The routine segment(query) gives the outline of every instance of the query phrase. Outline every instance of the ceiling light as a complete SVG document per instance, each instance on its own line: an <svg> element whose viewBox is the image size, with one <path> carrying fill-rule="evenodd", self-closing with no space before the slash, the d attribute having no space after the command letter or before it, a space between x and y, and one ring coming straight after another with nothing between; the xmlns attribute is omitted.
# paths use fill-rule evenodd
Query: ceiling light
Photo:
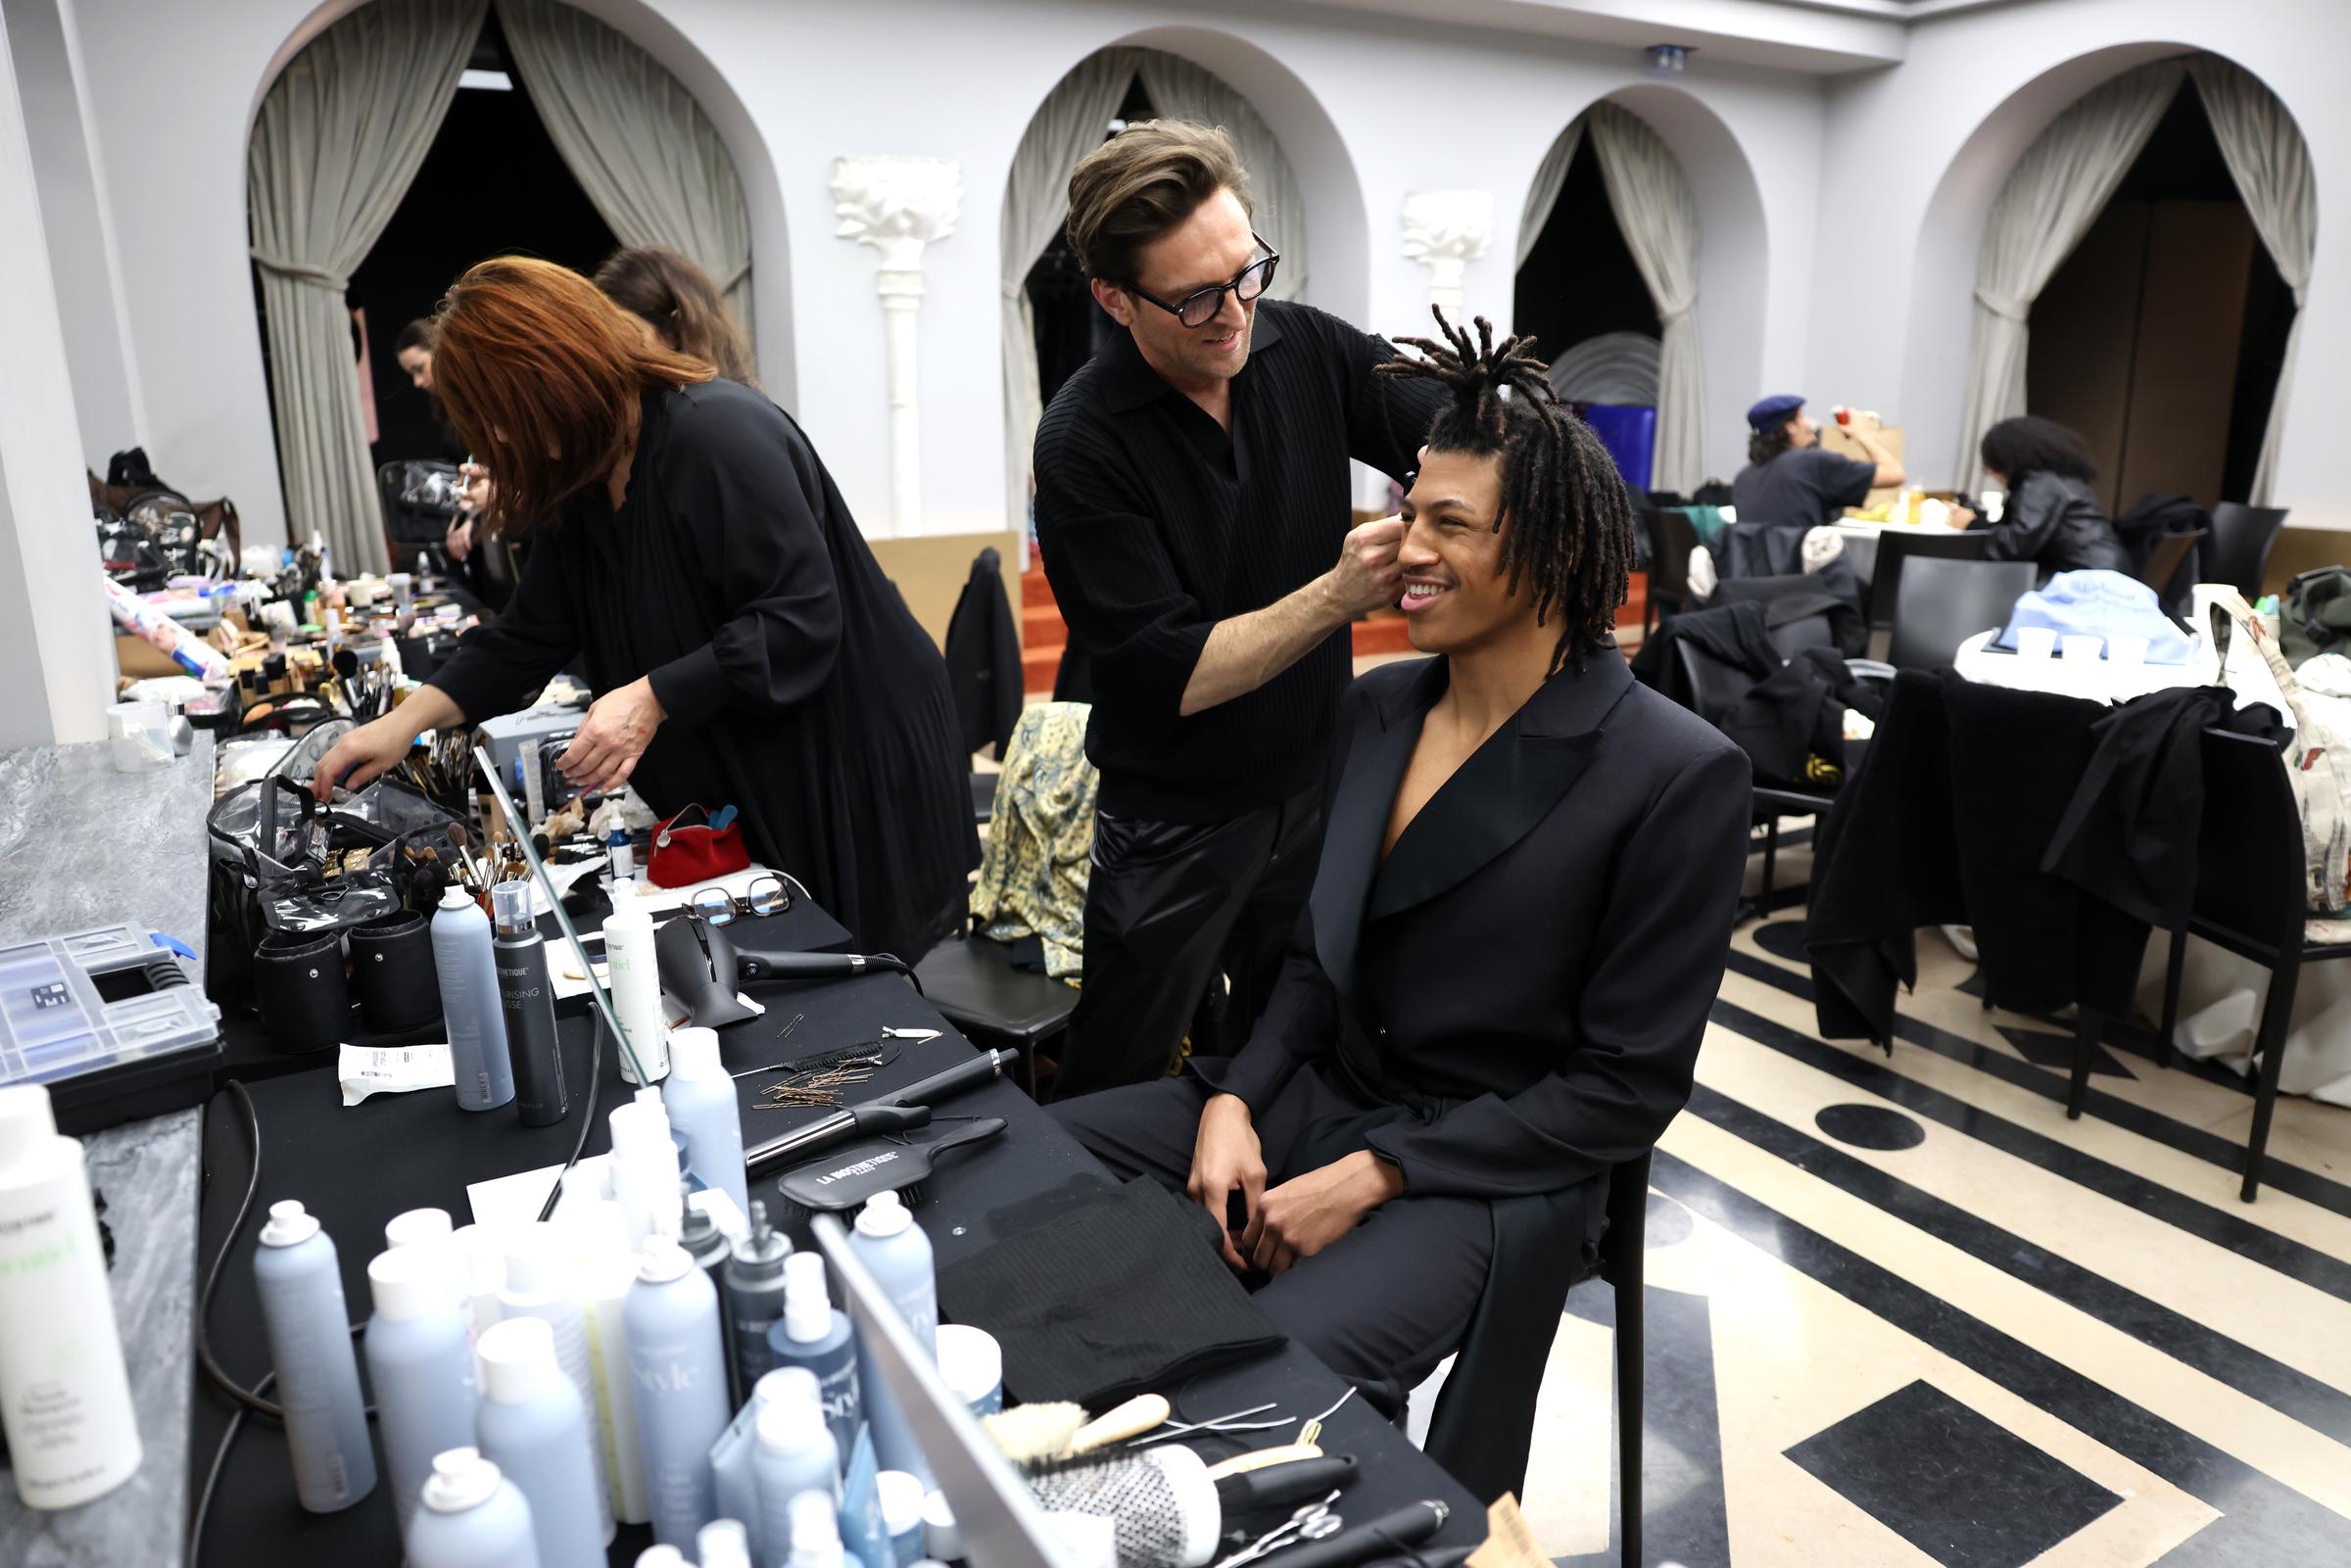
<svg viewBox="0 0 2351 1568"><path fill-rule="evenodd" d="M1693 51L1684 46L1672 44L1660 44L1649 47L1645 52L1655 73L1677 75L1683 73L1689 56Z"/></svg>

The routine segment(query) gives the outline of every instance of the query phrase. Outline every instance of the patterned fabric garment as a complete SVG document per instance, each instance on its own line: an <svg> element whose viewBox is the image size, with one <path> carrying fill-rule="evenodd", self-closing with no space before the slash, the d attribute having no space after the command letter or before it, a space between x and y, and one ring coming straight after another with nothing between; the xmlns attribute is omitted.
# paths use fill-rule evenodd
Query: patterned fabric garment
<svg viewBox="0 0 2351 1568"><path fill-rule="evenodd" d="M1083 752L1090 705L1056 702L1028 707L1013 731L993 806L983 864L970 897L970 909L980 935L1005 942L1034 934L1040 936L1049 976L1075 980L1082 972L1083 923L1099 775Z"/></svg>

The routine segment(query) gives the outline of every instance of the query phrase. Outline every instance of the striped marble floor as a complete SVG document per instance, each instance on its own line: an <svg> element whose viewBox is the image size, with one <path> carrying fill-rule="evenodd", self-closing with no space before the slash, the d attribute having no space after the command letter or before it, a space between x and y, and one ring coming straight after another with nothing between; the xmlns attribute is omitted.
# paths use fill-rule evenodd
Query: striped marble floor
<svg viewBox="0 0 2351 1568"><path fill-rule="evenodd" d="M1647 1268L1646 1560L1707 1568L1836 1565L1840 1568L2103 1568L2351 1565L2351 1111L2282 1099L2260 1201L2235 1197L2250 1097L2223 1069L2155 1066L2138 1036L2107 1047L2082 1122L2062 1116L2068 1041L2058 1023L1987 1011L1963 989L1973 969L1933 932L1920 935L1921 985L1903 998L1895 1051L1816 1037L1798 907L1741 927L1687 1112L1667 1131L1655 1164ZM1610 1303L1605 1286L1574 1297L1551 1356L1525 1503L1545 1548L1577 1567L1616 1563ZM1801 881L1808 857L1801 847L1781 857L1782 882Z"/></svg>

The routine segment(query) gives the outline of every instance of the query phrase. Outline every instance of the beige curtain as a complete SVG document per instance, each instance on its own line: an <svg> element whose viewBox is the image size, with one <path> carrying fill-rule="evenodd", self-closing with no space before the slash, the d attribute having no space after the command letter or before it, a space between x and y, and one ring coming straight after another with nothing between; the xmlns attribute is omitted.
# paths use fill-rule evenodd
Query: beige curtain
<svg viewBox="0 0 2351 1568"><path fill-rule="evenodd" d="M1661 323L1655 431L1651 488L1690 494L1704 482L1705 403L1698 309L1699 219L1695 201L1677 159L1654 129L1631 113L1604 101L1587 112L1589 131L1617 224L1649 290Z"/></svg>
<svg viewBox="0 0 2351 1568"><path fill-rule="evenodd" d="M1309 278L1308 236L1303 192L1288 160L1270 126L1244 97L1219 76L1181 57L1154 50L1139 51L1141 82L1157 118L1222 126L1229 132L1251 180L1255 229L1283 256L1269 297L1280 300L1302 299Z"/></svg>
<svg viewBox="0 0 2351 1568"><path fill-rule="evenodd" d="M301 51L265 94L249 143L248 195L252 252L260 269L289 536L322 535L339 573L387 569L379 495L369 458L350 316L345 302L349 272L366 256L404 196L441 124L483 22L485 0L374 0L329 27Z"/></svg>
<svg viewBox="0 0 2351 1568"><path fill-rule="evenodd" d="M1540 165L1523 207L1517 242L1515 266L1523 267L1536 245L1562 189L1564 180L1585 134L1586 120L1580 116L1556 139Z"/></svg>
<svg viewBox="0 0 2351 1568"><path fill-rule="evenodd" d="M675 77L624 35L559 0L498 0L499 13L515 66L565 164L623 245L666 245L694 261L718 285L747 341L755 346L751 294L751 231L742 185L730 153L701 107Z"/></svg>

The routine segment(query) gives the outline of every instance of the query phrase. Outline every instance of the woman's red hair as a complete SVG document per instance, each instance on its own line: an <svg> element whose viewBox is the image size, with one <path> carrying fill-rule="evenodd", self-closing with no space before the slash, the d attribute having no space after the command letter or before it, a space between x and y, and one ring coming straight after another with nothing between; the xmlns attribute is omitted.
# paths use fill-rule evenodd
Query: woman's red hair
<svg viewBox="0 0 2351 1568"><path fill-rule="evenodd" d="M504 256L471 266L445 295L435 318L434 382L460 441L490 468L495 483L492 521L514 533L552 522L564 500L608 474L636 434L641 393L711 380L711 364L668 349L579 273L547 261Z"/></svg>

